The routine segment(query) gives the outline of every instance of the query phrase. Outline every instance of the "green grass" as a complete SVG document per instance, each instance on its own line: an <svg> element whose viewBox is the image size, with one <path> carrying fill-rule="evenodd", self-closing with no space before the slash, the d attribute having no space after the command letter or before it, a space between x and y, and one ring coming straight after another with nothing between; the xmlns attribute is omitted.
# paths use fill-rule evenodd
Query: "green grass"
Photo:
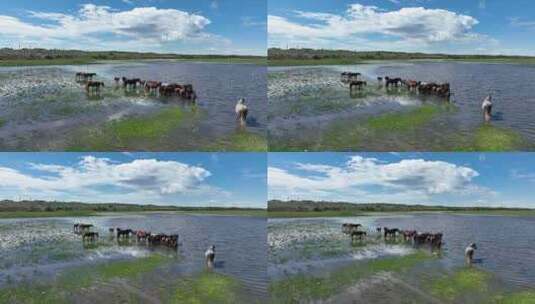
<svg viewBox="0 0 535 304"><path fill-rule="evenodd" d="M481 270L471 267L473 268L464 268L457 271L451 275L436 279L430 283L431 287L430 288L432 294L442 299L449 301L453 301L463 295L468 293L473 294L473 293L484 294L489 292L488 280L490 279L490 274Z"/></svg>
<svg viewBox="0 0 535 304"><path fill-rule="evenodd" d="M313 150L323 150L327 149L334 150L338 150L355 149L361 142L370 141L386 136L393 136L393 134L412 132L426 124L441 113L454 109L453 106L447 105L443 106L425 105L407 112L393 113L389 113L370 118L363 122L357 122L351 125L344 121L332 125L322 136L320 144L315 147L309 147Z"/></svg>
<svg viewBox="0 0 535 304"><path fill-rule="evenodd" d="M404 132L416 129L427 123L438 114L442 111L439 107L430 105L425 105L406 113L391 113L371 118L366 122L366 127L372 130L380 132Z"/></svg>
<svg viewBox="0 0 535 304"><path fill-rule="evenodd" d="M518 150L522 144L522 140L521 136L512 130L493 126L489 124L485 124L475 130L472 142L461 146L458 150L465 151L487 151L494 152Z"/></svg>
<svg viewBox="0 0 535 304"><path fill-rule="evenodd" d="M0 118L0 128L5 125L6 122L4 122L6 121Z"/></svg>
<svg viewBox="0 0 535 304"><path fill-rule="evenodd" d="M535 304L535 291L525 291L521 292L503 295L496 297L496 304Z"/></svg>
<svg viewBox="0 0 535 304"><path fill-rule="evenodd" d="M93 216L98 215L93 211L0 211L0 218L30 218L53 217L74 217Z"/></svg>
<svg viewBox="0 0 535 304"><path fill-rule="evenodd" d="M238 303L238 295L239 285L237 281L227 276L221 274L210 272L205 272L195 277L182 279L176 283L177 287L171 299L170 303L192 304L211 303L227 303L229 304Z"/></svg>
<svg viewBox="0 0 535 304"><path fill-rule="evenodd" d="M74 139L74 143L68 147L67 151L101 151L130 149L141 146L156 146L168 136L173 136L172 131L177 129L184 120L184 115L183 110L177 107L166 109L156 114L146 117L132 117L110 122L100 128L85 131Z"/></svg>
<svg viewBox="0 0 535 304"><path fill-rule="evenodd" d="M249 132L245 130L240 130L225 138L219 140L214 143L207 148L208 151L216 151L221 152L230 151L253 152L263 152L267 151L267 141L266 137L255 133Z"/></svg>
<svg viewBox="0 0 535 304"><path fill-rule="evenodd" d="M69 296L82 289L92 287L101 282L109 281L116 278L133 279L144 273L152 271L170 261L170 258L159 255L150 255L152 256L127 261L109 262L92 266L87 266L79 267L58 275L57 279L52 281L33 284L21 284L15 287L0 289L0 303L23 303L27 304L40 303L70 303Z"/></svg>
<svg viewBox="0 0 535 304"><path fill-rule="evenodd" d="M358 262L331 272L322 276L315 276L308 274L300 274L292 276L282 280L274 281L270 284L270 292L272 299L275 303L291 303L315 301L328 298L341 292L345 289L361 280L381 272L402 272L408 270L431 256L423 252L417 252L417 253L401 257L397 257L372 260L366 263Z"/></svg>

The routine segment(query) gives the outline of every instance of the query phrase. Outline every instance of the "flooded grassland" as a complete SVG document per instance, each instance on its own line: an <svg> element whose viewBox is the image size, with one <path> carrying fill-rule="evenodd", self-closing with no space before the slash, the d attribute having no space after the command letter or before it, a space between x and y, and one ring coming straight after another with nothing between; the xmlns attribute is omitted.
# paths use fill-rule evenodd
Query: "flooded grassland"
<svg viewBox="0 0 535 304"><path fill-rule="evenodd" d="M535 218L527 217L433 214L399 215L385 215L378 216L319 218L270 219L268 226L270 294L274 303L355 303L356 298L361 303L532 303L535 299L535 281L533 231ZM443 248L431 250L428 246L415 247L401 237L385 239L376 227L385 227L434 233L443 232ZM368 235L362 240L352 240L340 230L343 223L360 223ZM478 243L474 265L466 266L463 251L471 242Z"/></svg>
<svg viewBox="0 0 535 304"><path fill-rule="evenodd" d="M167 61L133 62L127 61L117 63L82 65L19 67L0 67L0 146L1 150L18 151L67 150L72 151L122 151L126 150L159 151L266 151L266 114L267 110L266 89L266 67L253 64L232 64ZM197 96L196 102L177 97L163 97L154 93L148 94L142 89L125 90L121 84L117 85L113 78L122 77L160 81L166 83L192 84ZM75 81L76 72L97 73L93 80L105 82L99 95L87 95L83 84ZM234 106L239 98L245 98L249 111L246 126L242 127L237 123Z"/></svg>
<svg viewBox="0 0 535 304"><path fill-rule="evenodd" d="M268 278L266 273L267 251L265 242L266 218L226 216L156 214L65 218L0 219L0 303L219 303L262 303L267 301ZM109 231L109 227L116 227L170 234L180 234L177 249L161 246L149 246L143 242L138 242L135 237L119 239ZM73 233L73 223L93 224L92 231L100 233L97 241L83 241L81 236ZM211 245L216 245L216 259L213 267L207 267L204 258L204 251Z"/></svg>
<svg viewBox="0 0 535 304"><path fill-rule="evenodd" d="M385 62L350 65L288 67L270 67L268 73L269 128L268 133L270 151L492 151L531 150L535 148L535 125L530 115L535 111L535 94L521 80L535 77L535 65L470 63L442 61L413 61L409 62ZM397 77L425 82L450 83L452 95L449 102L444 98L411 92L405 88L386 88L378 82L377 77ZM360 72L367 85L361 90L349 91L349 86L340 81L341 72ZM482 100L490 93L493 97L493 116L489 124L484 122L481 107Z"/></svg>

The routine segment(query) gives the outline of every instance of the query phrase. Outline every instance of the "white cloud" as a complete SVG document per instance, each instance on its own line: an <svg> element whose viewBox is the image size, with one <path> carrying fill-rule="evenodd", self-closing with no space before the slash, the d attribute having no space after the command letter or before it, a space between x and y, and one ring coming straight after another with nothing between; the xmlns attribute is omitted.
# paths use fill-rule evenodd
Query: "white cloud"
<svg viewBox="0 0 535 304"><path fill-rule="evenodd" d="M308 47L349 48L355 43L368 44L363 47L373 48L388 45L399 48L420 47L436 44L458 42L470 42L487 38L472 31L479 22L473 17L442 9L428 9L421 7L406 7L390 11L386 11L375 6L367 6L359 4L353 4L342 14L295 11L291 20L285 17L272 15L268 15L268 30L271 47L290 41L294 43L299 42ZM368 39L373 35L375 39Z"/></svg>
<svg viewBox="0 0 535 304"><path fill-rule="evenodd" d="M384 163L376 159L354 156L342 166L334 166L318 164L296 164L292 171L274 167L268 167L268 181L270 198L285 198L289 196L310 199L324 198L328 200L340 200L364 202L413 202L429 203L429 199L438 195L455 195L492 194L488 190L475 185L472 181L480 174L471 168L457 165L442 161L429 161L421 159L406 159L390 163Z"/></svg>
<svg viewBox="0 0 535 304"><path fill-rule="evenodd" d="M106 202L111 198L124 202L126 197L137 203L146 199L159 199L163 197L177 195L203 195L207 193L215 192L220 195L226 195L225 193L208 185L206 179L211 175L209 171L199 166L194 166L174 161L163 161L152 159L138 159L124 163L115 163L108 159L91 156L84 156L76 166L67 166L48 164L30 164L29 168L36 171L40 174L24 173L8 167L0 167L0 189L4 192L24 193L39 197L56 197L60 199L67 197L75 198L81 201L99 201L103 198Z"/></svg>
<svg viewBox="0 0 535 304"><path fill-rule="evenodd" d="M91 4L85 4L74 14L29 11L29 16L33 22L20 19L12 16L0 15L0 40L21 40L25 43L34 42L41 46L86 49L102 49L101 45L108 49L116 47L122 50L135 50L150 49L170 43L177 43L188 46L203 45L217 45L228 48L232 41L206 31L211 21L202 15L174 9L161 9L154 7L136 7L129 10L120 11L107 6L102 6Z"/></svg>

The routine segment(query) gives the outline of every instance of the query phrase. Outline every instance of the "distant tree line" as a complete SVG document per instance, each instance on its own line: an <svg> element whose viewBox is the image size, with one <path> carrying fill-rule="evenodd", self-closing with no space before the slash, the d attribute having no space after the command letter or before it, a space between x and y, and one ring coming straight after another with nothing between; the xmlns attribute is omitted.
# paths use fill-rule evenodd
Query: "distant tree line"
<svg viewBox="0 0 535 304"><path fill-rule="evenodd" d="M149 52L145 53L137 52L109 51L88 51L74 50L52 49L35 48L25 49L0 48L0 60L36 60L73 59L83 59L106 60L150 59L206 59L229 58L266 58L259 56L223 55L200 55L178 54L166 53L168 54Z"/></svg>
<svg viewBox="0 0 535 304"><path fill-rule="evenodd" d="M41 212L70 211L83 211L104 212L149 211L195 211L204 210L208 211L227 210L257 210L252 208L211 207L193 207L171 206L164 206L151 204L145 205L117 203L92 203L70 202L45 201L39 200L26 200L22 201L2 200L0 203L0 212L34 211Z"/></svg>
<svg viewBox="0 0 535 304"><path fill-rule="evenodd" d="M285 201L277 200L270 200L268 203L268 211L285 212L311 212L334 211L370 212L400 212L423 211L487 211L492 210L496 211L503 210L531 211L531 209L523 208L502 208L480 207L458 207L436 206L432 206L416 204L415 205L401 204L371 203L359 203L337 202L324 201L296 200Z"/></svg>
<svg viewBox="0 0 535 304"><path fill-rule="evenodd" d="M336 59L369 60L400 60L423 59L504 59L533 59L535 57L523 56L488 55L462 55L442 54L438 53L434 54L417 52L413 53L405 52L373 51L360 51L340 50L322 49L300 48L299 49L293 48L288 49L274 48L270 48L268 51L268 60L313 60Z"/></svg>

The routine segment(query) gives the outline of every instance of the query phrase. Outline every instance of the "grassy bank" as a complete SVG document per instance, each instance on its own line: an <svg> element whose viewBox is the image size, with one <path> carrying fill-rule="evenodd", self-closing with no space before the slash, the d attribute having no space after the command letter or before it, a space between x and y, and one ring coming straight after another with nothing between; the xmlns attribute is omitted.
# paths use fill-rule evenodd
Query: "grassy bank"
<svg viewBox="0 0 535 304"><path fill-rule="evenodd" d="M366 213L359 211L336 211L331 211L268 211L267 215L270 218L304 218L325 217L345 217L362 216Z"/></svg>
<svg viewBox="0 0 535 304"><path fill-rule="evenodd" d="M67 151L100 151L123 150L133 150L138 149L145 150L149 147L162 147L166 145L162 144L167 141L167 137L173 136L173 131L180 127L185 119L184 110L179 107L170 107L155 114L144 117L130 117L110 122L101 127L88 130L81 130L73 139Z"/></svg>
<svg viewBox="0 0 535 304"><path fill-rule="evenodd" d="M489 124L485 124L476 129L472 139L468 142L463 144L455 150L460 151L484 151L491 152L512 151L519 150L524 144L521 136L513 130L497 127Z"/></svg>
<svg viewBox="0 0 535 304"><path fill-rule="evenodd" d="M239 130L234 133L224 138L218 140L212 144L207 147L207 151L221 152L230 151L253 152L267 152L267 141L266 136L246 131L247 130Z"/></svg>
<svg viewBox="0 0 535 304"><path fill-rule="evenodd" d="M323 276L317 276L302 274L295 275L284 279L272 282L270 286L270 291L272 299L275 303L296 303L326 299L341 292L350 286L357 283L361 280L369 277L380 272L393 272L397 273L405 271L413 267L417 264L432 257L427 254L422 252L417 253L405 256L388 258L373 260L366 262L358 262L351 265L333 271Z"/></svg>
<svg viewBox="0 0 535 304"><path fill-rule="evenodd" d="M333 151L344 151L357 149L367 142L372 141L386 141L385 138L396 138L398 134L405 135L408 133L415 132L420 128L431 122L434 118L443 113L457 110L454 106L448 104L444 105L426 105L404 112L388 113L369 118L360 122L341 120L332 124L321 134L307 141L307 139L297 140L289 142L285 140L281 141L274 140L270 142L270 151L322 151L326 150Z"/></svg>
<svg viewBox="0 0 535 304"><path fill-rule="evenodd" d="M161 255L154 254L148 257L125 261L113 261L90 266L79 267L59 274L55 280L47 282L41 282L33 284L26 283L10 288L0 289L0 303L72 303L71 297L76 293L87 288L98 288L98 284L105 283L115 279L134 279L143 274L152 271L161 266L173 260Z"/></svg>
<svg viewBox="0 0 535 304"><path fill-rule="evenodd" d="M191 304L200 303L216 303L227 304L239 303L238 298L239 284L235 279L221 274L210 272L204 272L194 277L181 279L176 282L175 286L177 286L170 300L170 303L187 303Z"/></svg>
<svg viewBox="0 0 535 304"><path fill-rule="evenodd" d="M365 63L362 59L340 58L324 58L322 59L268 59L267 62L269 66L306 66L327 65L348 65L361 64Z"/></svg>

